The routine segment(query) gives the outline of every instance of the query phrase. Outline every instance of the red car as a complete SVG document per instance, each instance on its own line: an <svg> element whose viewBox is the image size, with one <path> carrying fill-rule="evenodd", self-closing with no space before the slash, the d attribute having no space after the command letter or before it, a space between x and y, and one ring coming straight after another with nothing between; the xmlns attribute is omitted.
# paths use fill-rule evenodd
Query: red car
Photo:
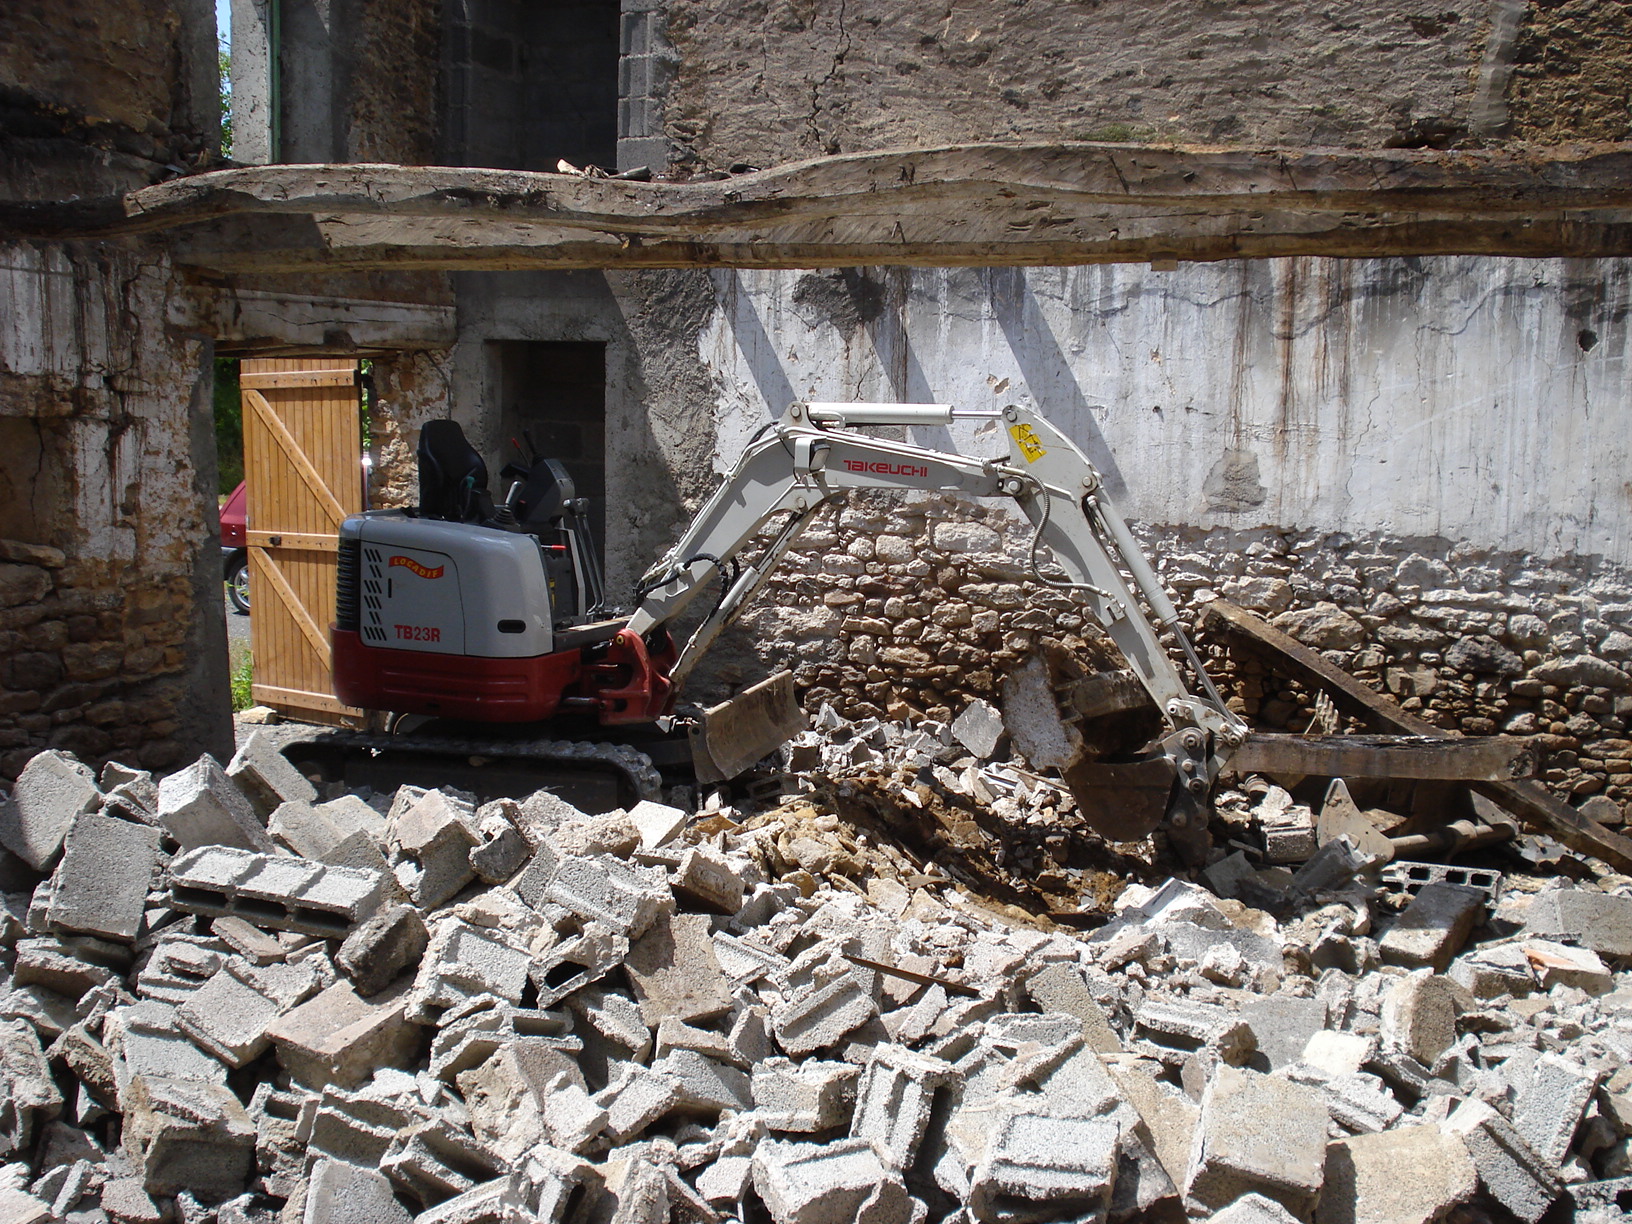
<svg viewBox="0 0 1632 1224"><path fill-rule="evenodd" d="M228 598L238 613L245 614L249 613L248 562L246 528L246 483L240 482L220 508L220 535L223 554L224 574Z"/></svg>

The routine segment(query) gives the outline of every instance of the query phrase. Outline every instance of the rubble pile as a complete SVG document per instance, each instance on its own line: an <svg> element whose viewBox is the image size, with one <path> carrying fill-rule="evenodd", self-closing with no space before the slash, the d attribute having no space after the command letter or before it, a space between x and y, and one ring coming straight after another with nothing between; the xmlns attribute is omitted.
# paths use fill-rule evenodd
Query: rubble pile
<svg viewBox="0 0 1632 1224"><path fill-rule="evenodd" d="M588 816L547 793L480 805L442 790L323 797L258 736L225 769L207 757L162 781L112 764L100 776L58 751L35 756L0 811L6 895L0 937L0 1221L522 1224L533 1221L765 1221L794 1224L1213 1218L1222 1222L1540 1219L1550 1208L1615 1219L1632 1182L1632 881L1603 875L1593 884L1427 868L1373 878L1368 857L1339 837L1285 876L1216 863L1205 887L1180 879L1126 887L1105 924L1086 934L985 904L939 863L861 834L812 792L769 817L645 804ZM964 779L941 732L832 727L793 751L861 768L924 755L915 773ZM1015 772L1010 820L1060 805ZM967 785L1004 774L980 764Z"/></svg>

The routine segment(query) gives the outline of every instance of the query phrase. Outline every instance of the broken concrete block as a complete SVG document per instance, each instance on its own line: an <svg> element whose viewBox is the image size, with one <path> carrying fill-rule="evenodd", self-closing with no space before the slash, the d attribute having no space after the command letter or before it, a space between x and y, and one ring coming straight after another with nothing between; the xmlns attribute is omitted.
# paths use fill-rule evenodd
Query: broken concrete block
<svg viewBox="0 0 1632 1224"><path fill-rule="evenodd" d="M1527 1082L1514 1103L1511 1117L1514 1128L1545 1163L1555 1168L1562 1166L1583 1118L1603 1077L1603 1072L1551 1053L1543 1053L1536 1061Z"/></svg>
<svg viewBox="0 0 1632 1224"><path fill-rule="evenodd" d="M241 1191L254 1169L256 1131L239 1099L224 1085L197 1080L186 1081L144 1075L133 1078L122 1103L125 1113L122 1144L125 1152L142 1170L145 1188L152 1194L173 1195L187 1189L197 1195L221 1200Z"/></svg>
<svg viewBox="0 0 1632 1224"><path fill-rule="evenodd" d="M850 1131L851 1137L867 1140L888 1166L902 1172L911 1168L927 1130L937 1093L949 1088L959 1077L947 1062L894 1045L880 1045L873 1050L858 1086L855 1110Z"/></svg>
<svg viewBox="0 0 1632 1224"><path fill-rule="evenodd" d="M1519 945L1544 990L1559 985L1578 987L1591 995L1602 995L1614 989L1614 975L1597 954L1588 948L1572 947L1553 941L1531 938L1524 941Z"/></svg>
<svg viewBox="0 0 1632 1224"><path fill-rule="evenodd" d="M231 847L271 855L275 848L253 807L212 757L206 754L188 768L164 778L159 784L159 822L184 852L212 846Z"/></svg>
<svg viewBox="0 0 1632 1224"><path fill-rule="evenodd" d="M493 1150L444 1118L438 1117L413 1124L399 1133L380 1162L380 1171L423 1202L437 1202L469 1191L503 1171L505 1163Z"/></svg>
<svg viewBox="0 0 1632 1224"><path fill-rule="evenodd" d="M951 724L951 734L972 754L983 761L991 759L1006 731L1001 712L988 702L977 698L969 704Z"/></svg>
<svg viewBox="0 0 1632 1224"><path fill-rule="evenodd" d="M483 1062L501 1048L512 1045L528 1054L530 1068L537 1063L552 1067L560 1066L555 1056L576 1054L582 1050L582 1040L570 1034L571 1023L567 1012L515 1007L488 996L483 996L444 1020L432 1041L428 1073L443 1080L453 1080L458 1074Z"/></svg>
<svg viewBox="0 0 1632 1224"><path fill-rule="evenodd" d="M1300 1060L1310 1039L1326 1026L1328 1009L1322 1000L1278 993L1271 995L1250 997L1243 1000L1239 1015L1252 1031L1255 1048L1270 1071L1278 1071Z"/></svg>
<svg viewBox="0 0 1632 1224"><path fill-rule="evenodd" d="M649 800L643 800L627 812L627 820L639 833L639 843L642 848L652 849L669 844L682 833L690 819L689 814L679 808Z"/></svg>
<svg viewBox="0 0 1632 1224"><path fill-rule="evenodd" d="M1378 943L1383 963L1414 967L1428 967L1443 974L1484 914L1485 895L1480 891L1447 884L1431 884L1422 888Z"/></svg>
<svg viewBox="0 0 1632 1224"><path fill-rule="evenodd" d="M543 895L545 899L560 905L588 921L598 922L629 939L639 938L663 910L672 908L673 902L664 873L660 869L637 867L617 858L601 857L593 858L569 854L561 858Z"/></svg>
<svg viewBox="0 0 1632 1224"><path fill-rule="evenodd" d="M833 1045L878 1015L876 1003L849 972L840 971L831 978L796 993L772 1011L771 1021L778 1044L790 1055L801 1057Z"/></svg>
<svg viewBox="0 0 1632 1224"><path fill-rule="evenodd" d="M607 1111L606 1133L619 1142L635 1136L675 1108L681 1097L679 1086L673 1076L633 1063L623 1064L606 1089L594 1096L594 1103Z"/></svg>
<svg viewBox="0 0 1632 1224"><path fill-rule="evenodd" d="M282 803L293 802L314 803L317 799L316 789L283 755L265 732L256 729L245 741L228 764L226 774L254 808L259 818L264 822Z"/></svg>
<svg viewBox="0 0 1632 1224"><path fill-rule="evenodd" d="M242 1067L265 1051L268 1044L266 1029L283 1011L276 1002L235 974L230 966L216 973L175 1011L178 1026L199 1045L230 1068Z"/></svg>
<svg viewBox="0 0 1632 1224"><path fill-rule="evenodd" d="M905 1224L912 1216L908 1193L900 1175L886 1167L865 1141L852 1139L825 1144L767 1141L759 1145L753 1156L753 1185L777 1224L836 1224L840 1221L866 1221L870 1224Z"/></svg>
<svg viewBox="0 0 1632 1224"><path fill-rule="evenodd" d="M421 961L427 949L429 936L419 912L408 905L394 905L377 913L346 937L335 956L335 966L351 980L357 993L365 997L374 995L390 986L405 969Z"/></svg>
<svg viewBox="0 0 1632 1224"><path fill-rule="evenodd" d="M414 1217L397 1199L391 1181L377 1171L323 1156L312 1166L301 1224L405 1224L412 1224Z"/></svg>
<svg viewBox="0 0 1632 1224"><path fill-rule="evenodd" d="M1359 1135L1333 1141L1327 1148L1324 1187L1315 1215L1316 1224L1428 1224L1474 1196L1478 1186L1476 1166L1461 1139L1434 1126L1409 1126L1384 1133Z"/></svg>
<svg viewBox="0 0 1632 1224"><path fill-rule="evenodd" d="M683 855L671 879L672 891L680 902L708 912L725 915L735 915L742 906L746 885L734 867L722 856L704 847L691 847Z"/></svg>
<svg viewBox="0 0 1632 1224"><path fill-rule="evenodd" d="M1355 1033L1321 1030L1311 1035L1301 1056L1301 1061L1337 1076L1356 1073L1366 1064L1374 1052L1376 1044L1375 1039Z"/></svg>
<svg viewBox="0 0 1632 1224"><path fill-rule="evenodd" d="M527 988L531 959L528 949L511 941L503 930L480 928L456 918L446 917L436 922L407 1000L407 1016L417 1023L432 1024L441 1013L482 995L491 995L513 1004L520 1002Z"/></svg>
<svg viewBox="0 0 1632 1224"><path fill-rule="evenodd" d="M1456 1020L1459 1009L1458 988L1444 976L1419 971L1396 982L1383 999L1381 1032L1383 1043L1390 1049L1409 1056L1424 1066L1430 1066L1456 1041Z"/></svg>
<svg viewBox="0 0 1632 1224"><path fill-rule="evenodd" d="M64 1218L54 1208L53 1204L25 1191L9 1187L0 1187L0 1220L7 1224L43 1224Z"/></svg>
<svg viewBox="0 0 1632 1224"><path fill-rule="evenodd" d="M1403 1107L1387 1089L1379 1077L1359 1071L1336 1075L1309 1064L1290 1066L1285 1073L1289 1080L1315 1088L1321 1094L1331 1119L1351 1133L1360 1134L1378 1133L1392 1126L1404 1112Z"/></svg>
<svg viewBox="0 0 1632 1224"><path fill-rule="evenodd" d="M405 1019L406 982L367 1001L356 994L347 981L330 987L276 1020L265 1034L277 1050L279 1062L294 1078L315 1089L331 1083L350 1088L368 1077L376 1068L402 1065L418 1044L418 1029Z"/></svg>
<svg viewBox="0 0 1632 1224"><path fill-rule="evenodd" d="M1496 1111L1482 1101L1469 1099L1457 1106L1444 1123L1445 1130L1461 1137L1472 1157L1486 1191L1517 1217L1532 1224L1538 1221L1560 1194L1563 1187L1555 1172Z"/></svg>
<svg viewBox="0 0 1632 1224"><path fill-rule="evenodd" d="M1260 1194L1252 1193L1243 1196L1228 1206L1210 1217L1212 1224L1303 1224L1300 1220L1279 1203Z"/></svg>
<svg viewBox="0 0 1632 1224"><path fill-rule="evenodd" d="M205 846L180 855L170 863L168 874L172 905L184 911L211 917L233 915L262 927L303 932L325 938L343 938L376 910L384 892L385 880L378 872L333 866L220 846Z"/></svg>
<svg viewBox="0 0 1632 1224"><path fill-rule="evenodd" d="M754 1107L770 1130L791 1133L814 1133L843 1125L852 1115L860 1068L849 1063L811 1059L797 1065L784 1058L771 1058L755 1064L752 1070L751 1089Z"/></svg>
<svg viewBox="0 0 1632 1224"><path fill-rule="evenodd" d="M1231 1065L1243 1065L1256 1050L1254 1033L1241 1017L1217 1005L1150 997L1134 1013L1136 1029L1141 1035L1163 1047L1182 1052L1189 1052L1204 1048L1214 1051L1220 1059Z"/></svg>
<svg viewBox="0 0 1632 1224"><path fill-rule="evenodd" d="M102 1188L100 1204L106 1216L120 1224L164 1224L166 1214L148 1193L141 1179L136 1177L110 1177Z"/></svg>
<svg viewBox="0 0 1632 1224"><path fill-rule="evenodd" d="M531 846L519 828L500 810L485 816L478 812L478 830L483 843L470 851L469 860L472 871L485 883L498 884L510 879L526 862L533 852Z"/></svg>
<svg viewBox="0 0 1632 1224"><path fill-rule="evenodd" d="M75 947L56 938L21 939L16 945L13 978L13 986L37 985L76 1000L90 990L118 978L120 974L106 963L96 963L91 957L90 940ZM104 948L118 948L118 945L103 945ZM127 957L128 950L120 949Z"/></svg>
<svg viewBox="0 0 1632 1224"><path fill-rule="evenodd" d="M753 1161L751 1156L730 1156L720 1158L707 1165L697 1177L697 1191L714 1207L725 1212L733 1209L750 1187L752 1181Z"/></svg>
<svg viewBox="0 0 1632 1224"><path fill-rule="evenodd" d="M731 1009L734 999L715 955L711 934L711 920L704 915L678 914L664 909L641 936L632 943L624 963L648 1027L655 1027L667 1016L687 1022L710 1019Z"/></svg>
<svg viewBox="0 0 1632 1224"><path fill-rule="evenodd" d="M1121 1053L1122 1044L1103 1008L1096 1002L1080 970L1072 965L1057 963L1044 966L1025 980L1024 992L1042 1011L1071 1014L1081 1022L1083 1039L1090 1048L1101 1053Z"/></svg>
<svg viewBox="0 0 1632 1224"><path fill-rule="evenodd" d="M527 972L537 991L539 1007L547 1007L574 994L624 963L629 954L628 941L621 935L597 922L589 922L577 936L564 940L537 957Z"/></svg>
<svg viewBox="0 0 1632 1224"><path fill-rule="evenodd" d="M1287 1080L1220 1065L1205 1090L1184 1186L1187 1205L1192 1211L1216 1210L1248 1192L1263 1193L1302 1217L1313 1206L1323 1183L1328 1113L1317 1092Z"/></svg>
<svg viewBox="0 0 1632 1224"><path fill-rule="evenodd" d="M226 1084L227 1067L180 1034L175 1017L175 1008L148 999L137 1004L112 1009L103 1022L103 1040L111 1059L116 1092L122 1110L131 1083L137 1075L182 1080L203 1080Z"/></svg>
<svg viewBox="0 0 1632 1224"><path fill-rule="evenodd" d="M62 858L53 877L47 921L58 930L91 934L114 940L133 941L137 935L157 865L160 835L158 829L94 813L78 815L67 831Z"/></svg>
<svg viewBox="0 0 1632 1224"><path fill-rule="evenodd" d="M49 749L32 757L16 780L9 798L0 800L0 844L36 871L46 871L56 861L70 826L78 816L95 810L102 798L93 772L68 753Z"/></svg>
<svg viewBox="0 0 1632 1224"><path fill-rule="evenodd" d="M1632 898L1580 888L1557 888L1537 894L1525 913L1524 934L1574 944L1602 955L1618 958L1632 958Z"/></svg>
<svg viewBox="0 0 1632 1224"><path fill-rule="evenodd" d="M695 1051L680 1049L670 1052L654 1062L651 1069L674 1079L678 1092L677 1106L687 1112L716 1116L723 1110L741 1111L748 1109L752 1102L750 1077L734 1067L713 1060Z"/></svg>
<svg viewBox="0 0 1632 1224"><path fill-rule="evenodd" d="M387 839L399 881L418 907L429 910L443 904L475 878L468 856L481 842L466 822L472 815L468 806L439 791L427 792L388 825Z"/></svg>
<svg viewBox="0 0 1632 1224"><path fill-rule="evenodd" d="M326 861L331 852L348 835L332 822L318 807L307 801L298 800L282 803L270 814L267 830L273 842L296 855L315 861Z"/></svg>
<svg viewBox="0 0 1632 1224"><path fill-rule="evenodd" d="M1164 1170L1176 1184L1181 1184L1186 1174L1196 1125L1199 1118L1199 1106L1174 1085L1156 1078L1161 1066L1148 1060L1125 1058L1106 1059L1106 1069L1127 1101L1134 1107L1151 1138L1151 1146Z"/></svg>
<svg viewBox="0 0 1632 1224"><path fill-rule="evenodd" d="M1537 984L1536 976L1522 946L1511 944L1475 949L1454 959L1446 975L1472 994L1475 999L1487 1000L1506 995L1518 997L1530 994Z"/></svg>
<svg viewBox="0 0 1632 1224"><path fill-rule="evenodd" d="M21 1021L0 1019L0 1111L0 1156L25 1155L32 1148L36 1130L57 1117L61 1112L63 1101L38 1038L32 1027Z"/></svg>
<svg viewBox="0 0 1632 1224"><path fill-rule="evenodd" d="M1049 1217L1094 1218L1108 1202L1117 1172L1120 1129L1116 1122L1105 1118L1057 1118L1019 1112L1001 1117L988 1140L985 1156L972 1172L969 1199L971 1213L979 1220L1011 1219L1017 1211L1036 1212L1036 1204L1046 1204Z"/></svg>
<svg viewBox="0 0 1632 1224"><path fill-rule="evenodd" d="M230 946L236 952L255 965L267 965L284 960L286 951L276 938L238 917L229 915L213 919L211 923L212 932Z"/></svg>

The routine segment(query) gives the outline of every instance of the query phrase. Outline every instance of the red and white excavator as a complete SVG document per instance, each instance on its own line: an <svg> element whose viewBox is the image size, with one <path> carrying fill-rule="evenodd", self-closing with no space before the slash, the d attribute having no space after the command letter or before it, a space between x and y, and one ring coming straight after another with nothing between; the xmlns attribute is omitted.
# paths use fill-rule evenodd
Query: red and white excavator
<svg viewBox="0 0 1632 1224"><path fill-rule="evenodd" d="M639 580L631 610L608 606L582 500L559 462L545 458L505 467L506 493L492 500L485 465L453 421L430 421L419 439L420 506L351 516L340 529L338 615L332 632L335 694L352 706L484 727L509 723L581 740L606 729L674 721L685 728L699 779L729 778L772 750L801 725L786 672L713 711L676 711L679 687L718 634L738 616L822 507L854 490L930 490L1012 500L1033 526L1025 564L1039 585L1070 592L1118 646L1164 724L1153 742L1119 759L1085 757L1063 771L1088 820L1119 841L1144 835L1165 822L1170 837L1193 854L1204 848L1208 791L1248 728L1222 701L1180 626L1178 614L1085 455L1040 414L1014 405L994 413L961 412L947 405L797 403L757 435L672 548ZM998 417L1007 438L1007 455L988 460L859 432L866 426L939 425L976 416ZM717 578L718 597L679 648L669 626Z"/></svg>

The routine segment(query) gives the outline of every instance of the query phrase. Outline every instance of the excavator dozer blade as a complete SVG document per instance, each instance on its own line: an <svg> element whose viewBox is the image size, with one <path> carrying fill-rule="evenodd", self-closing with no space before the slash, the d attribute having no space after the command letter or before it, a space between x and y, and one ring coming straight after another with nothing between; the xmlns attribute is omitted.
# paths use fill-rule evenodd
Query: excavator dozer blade
<svg viewBox="0 0 1632 1224"><path fill-rule="evenodd" d="M783 670L749 688L730 700L704 710L689 734L696 776L701 783L732 779L806 728L806 719L795 698L791 673Z"/></svg>

